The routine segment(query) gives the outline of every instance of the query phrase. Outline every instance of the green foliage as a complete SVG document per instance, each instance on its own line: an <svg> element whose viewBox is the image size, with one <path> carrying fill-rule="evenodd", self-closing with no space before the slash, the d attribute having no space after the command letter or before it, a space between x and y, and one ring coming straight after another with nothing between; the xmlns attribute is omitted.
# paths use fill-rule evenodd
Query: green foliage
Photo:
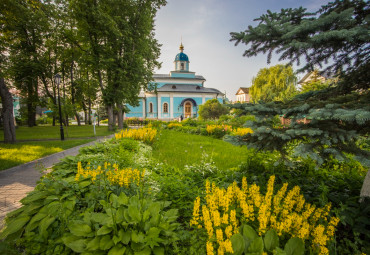
<svg viewBox="0 0 370 255"><path fill-rule="evenodd" d="M253 78L252 85L250 89L251 96L252 100L256 103L260 101L266 102L277 101L283 101L292 97L297 93L296 85L297 79L293 71L293 69L290 65L285 66L280 64L272 67L260 69L256 77Z"/></svg>
<svg viewBox="0 0 370 255"><path fill-rule="evenodd" d="M237 255L248 254L261 254L268 251L274 254L287 255L303 255L305 249L304 242L300 238L294 237L288 240L285 245L283 250L279 246L279 237L276 232L276 231L272 229L266 232L266 233L263 237L259 237L255 230L251 226L247 225L242 225L238 234L234 234L230 239L231 240L234 253L232 253Z"/></svg>
<svg viewBox="0 0 370 255"><path fill-rule="evenodd" d="M211 99L213 100L209 100L204 104L199 107L199 114L200 118L204 120L211 119L216 119L220 117L222 115L227 113L228 111L229 110L216 99Z"/></svg>
<svg viewBox="0 0 370 255"><path fill-rule="evenodd" d="M234 138L228 139L236 144L246 144L254 148L280 152L284 158L291 152L291 146L295 146L295 154L301 157L314 159L319 165L332 156L339 160L349 160L348 154L352 154L363 164L370 165L369 152L360 148L356 144L361 137L369 135L370 117L369 65L370 53L369 36L367 32L368 21L367 19L370 2L361 0L353 0L345 1L337 0L327 4L315 13L308 13L305 8L283 9L278 13L268 12L257 19L260 23L255 27L249 26L245 32L237 33L231 33L232 39L237 44L241 42L247 45L251 44L243 55L250 57L262 53L268 53L268 63L274 51L280 55L280 60L290 59L290 63L299 62L301 57L306 58L306 64L299 71L313 71L313 66L329 63L323 72L337 74L339 79L337 86L318 91L312 91L299 95L285 103L276 102L259 105L234 105L234 108L240 109L246 114L252 114L256 116L256 122L248 124L255 132L242 138ZM273 125L272 118L277 115L291 120L291 124L287 127L277 127ZM309 123L302 122L304 118L309 119Z"/></svg>

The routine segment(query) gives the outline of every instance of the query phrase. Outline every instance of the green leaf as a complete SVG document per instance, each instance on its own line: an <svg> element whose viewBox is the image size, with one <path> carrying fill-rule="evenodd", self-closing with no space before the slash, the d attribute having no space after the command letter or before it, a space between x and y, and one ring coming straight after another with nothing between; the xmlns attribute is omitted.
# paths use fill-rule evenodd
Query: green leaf
<svg viewBox="0 0 370 255"><path fill-rule="evenodd" d="M264 246L263 247L263 242L262 237L257 237L259 238L254 239L250 244L247 250L247 252L252 253L262 254Z"/></svg>
<svg viewBox="0 0 370 255"><path fill-rule="evenodd" d="M92 231L91 227L87 224L80 222L76 221L72 221L68 226L68 227L72 234L76 235L77 236L83 236L88 237L93 236L90 234L93 234Z"/></svg>
<svg viewBox="0 0 370 255"><path fill-rule="evenodd" d="M154 255L164 255L165 249L162 247L154 247L153 251Z"/></svg>
<svg viewBox="0 0 370 255"><path fill-rule="evenodd" d="M239 234L235 234L230 238L231 244L232 242L232 247L235 255L241 255L243 252L245 248L245 244L244 239L242 235L238 233Z"/></svg>
<svg viewBox="0 0 370 255"><path fill-rule="evenodd" d="M130 205L128 208L128 213L131 219L137 220L136 221L138 224L141 220L141 214L138 208L134 206Z"/></svg>
<svg viewBox="0 0 370 255"><path fill-rule="evenodd" d="M289 239L285 246L284 251L285 251L287 255L303 255L304 253L305 247L304 243L300 238L296 237Z"/></svg>
<svg viewBox="0 0 370 255"><path fill-rule="evenodd" d="M123 244L119 244L115 246L108 252L108 255L123 255L125 253L126 249L127 248L121 245Z"/></svg>
<svg viewBox="0 0 370 255"><path fill-rule="evenodd" d="M117 202L121 205L127 205L129 200L127 196L122 192L121 192L117 200Z"/></svg>
<svg viewBox="0 0 370 255"><path fill-rule="evenodd" d="M160 211L161 207L160 203L159 202L155 202L151 204L148 209L150 212L152 216L158 215Z"/></svg>
<svg viewBox="0 0 370 255"><path fill-rule="evenodd" d="M29 220L30 218L30 216L21 216L23 217L18 217L13 220L10 222L8 224L5 229L0 235L0 239L4 239L5 238L9 235L14 233L21 229Z"/></svg>
<svg viewBox="0 0 370 255"><path fill-rule="evenodd" d="M177 219L178 210L176 209L171 209L169 210L164 213L164 218L168 219L169 221L173 221Z"/></svg>
<svg viewBox="0 0 370 255"><path fill-rule="evenodd" d="M115 245L122 239L118 236L114 235L112 239Z"/></svg>
<svg viewBox="0 0 370 255"><path fill-rule="evenodd" d="M82 181L78 183L80 189L82 189L92 184L93 183L89 180L84 180L86 181Z"/></svg>
<svg viewBox="0 0 370 255"><path fill-rule="evenodd" d="M105 250L107 250L111 248L114 244L111 238L111 236L107 235L105 236L103 236L100 241L100 249Z"/></svg>
<svg viewBox="0 0 370 255"><path fill-rule="evenodd" d="M124 244L128 244L131 239L131 232L130 230L126 231L125 231L122 229L120 229L118 233L118 235L121 239L121 242Z"/></svg>
<svg viewBox="0 0 370 255"><path fill-rule="evenodd" d="M273 255L287 255L285 251L278 247L275 247L277 248L273 251Z"/></svg>
<svg viewBox="0 0 370 255"><path fill-rule="evenodd" d="M23 204L27 204L41 199L45 199L49 193L48 191L35 191L35 192L30 194L26 197L21 200L20 202Z"/></svg>
<svg viewBox="0 0 370 255"><path fill-rule="evenodd" d="M163 241L163 239L159 238L159 235L161 231L160 229L153 227L151 228L150 228L148 232L147 232L145 236L145 240L146 244L147 244L152 248L159 245L160 244L158 243Z"/></svg>
<svg viewBox="0 0 370 255"><path fill-rule="evenodd" d="M46 217L42 220L41 221L39 225L39 229L40 233L41 236L46 239L47 237L47 229L50 225L51 224L55 221L56 218L51 216L47 216L49 217Z"/></svg>
<svg viewBox="0 0 370 255"><path fill-rule="evenodd" d="M275 230L271 229L267 231L264 238L264 243L267 250L272 252L275 248L279 246L279 238Z"/></svg>
<svg viewBox="0 0 370 255"><path fill-rule="evenodd" d="M150 255L151 253L151 249L149 247L145 247L143 250L139 251L135 251L134 254L137 255Z"/></svg>
<svg viewBox="0 0 370 255"><path fill-rule="evenodd" d="M39 223L39 221L46 217L48 215L44 213L37 213L36 216L35 214L25 228L25 232L29 232L33 230L37 227L38 227Z"/></svg>
<svg viewBox="0 0 370 255"><path fill-rule="evenodd" d="M125 208L121 207L120 206L117 210L116 217L116 222L119 223L123 222L125 219L124 214Z"/></svg>
<svg viewBox="0 0 370 255"><path fill-rule="evenodd" d="M65 245L73 250L73 251L81 253L85 251L86 245L86 241L88 240L84 239L80 239L78 240L66 243L65 244Z"/></svg>
<svg viewBox="0 0 370 255"><path fill-rule="evenodd" d="M258 237L257 233L256 232L252 227L248 225L244 225L243 227L242 225L242 230L243 236L249 239L251 240L249 241L252 241Z"/></svg>
<svg viewBox="0 0 370 255"><path fill-rule="evenodd" d="M101 237L98 236L96 237L89 242L86 247L87 250L91 251L98 250L100 247L100 241Z"/></svg>
<svg viewBox="0 0 370 255"><path fill-rule="evenodd" d="M103 225L105 225L108 221L110 217L107 214L103 213L91 213L90 219L95 222L99 223Z"/></svg>
<svg viewBox="0 0 370 255"><path fill-rule="evenodd" d="M104 226L97 231L97 235L104 235L110 233L112 230L113 229L107 226Z"/></svg>
<svg viewBox="0 0 370 255"><path fill-rule="evenodd" d="M131 235L132 241L138 243L143 243L144 241L145 236L144 234L140 232L138 233L135 231L133 231Z"/></svg>

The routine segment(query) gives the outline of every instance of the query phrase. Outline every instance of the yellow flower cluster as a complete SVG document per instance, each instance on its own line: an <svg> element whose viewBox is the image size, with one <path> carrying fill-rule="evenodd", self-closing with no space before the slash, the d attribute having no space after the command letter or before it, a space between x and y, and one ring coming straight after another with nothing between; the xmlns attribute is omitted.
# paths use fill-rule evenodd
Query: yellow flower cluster
<svg viewBox="0 0 370 255"><path fill-rule="evenodd" d="M250 133L253 133L253 130L249 128L236 128L238 129L233 129L232 134L232 135L243 136Z"/></svg>
<svg viewBox="0 0 370 255"><path fill-rule="evenodd" d="M170 123L166 126L171 129L171 128L178 127L182 127L182 124L180 123Z"/></svg>
<svg viewBox="0 0 370 255"><path fill-rule="evenodd" d="M242 180L242 186L240 189L235 182L226 189L217 187L214 183L206 182L206 205L201 206L199 197L195 200L194 205L193 216L190 225L200 228L204 228L208 234L207 247L207 255L214 254L214 250L217 246L218 255L227 252L232 253L232 246L228 246L232 235L238 232L241 225L245 223L254 226L260 235L265 234L269 229L273 229L281 236L298 237L311 243L314 251L319 254L328 254L327 244L332 238L339 220L337 217L331 217L329 222L330 203L323 208L318 208L306 202L298 186L287 192L287 182L274 196L274 186L275 176L271 176L269 180L266 193L263 195L260 191L260 187L255 184L248 185L245 176Z"/></svg>
<svg viewBox="0 0 370 255"><path fill-rule="evenodd" d="M206 130L208 134L212 134L218 131L225 132L232 131L232 126L228 125L207 125Z"/></svg>
<svg viewBox="0 0 370 255"><path fill-rule="evenodd" d="M74 180L78 181L81 176L86 178L90 177L93 182L95 181L98 175L102 175L110 184L128 188L131 183L136 184L138 187L143 180L145 174L145 170L141 171L136 169L127 168L123 169L119 169L117 164L110 165L112 164L105 162L103 170L101 166L99 166L95 169L92 169L88 163L87 167L85 169L82 167L81 162L78 162L78 166L77 173Z"/></svg>
<svg viewBox="0 0 370 255"><path fill-rule="evenodd" d="M122 131L120 132L115 134L115 138L118 139L127 138L131 138L136 140L140 140L144 142L153 142L153 141L157 134L157 130L150 127L147 128L133 129L120 130Z"/></svg>

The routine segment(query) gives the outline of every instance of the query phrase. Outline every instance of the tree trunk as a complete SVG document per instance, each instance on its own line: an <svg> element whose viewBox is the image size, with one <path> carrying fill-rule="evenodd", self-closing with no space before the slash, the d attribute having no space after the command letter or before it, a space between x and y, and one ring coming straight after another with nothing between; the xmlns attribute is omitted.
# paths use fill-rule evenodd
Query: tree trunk
<svg viewBox="0 0 370 255"><path fill-rule="evenodd" d="M118 107L118 127L119 129L123 129L123 106L120 104Z"/></svg>
<svg viewBox="0 0 370 255"><path fill-rule="evenodd" d="M34 105L32 101L32 100L28 99L27 106L27 114L28 118L27 122L29 127L32 127L36 125L36 113Z"/></svg>
<svg viewBox="0 0 370 255"><path fill-rule="evenodd" d="M4 130L4 142L7 143L15 143L16 141L16 137L14 120L13 111L13 98L5 84L4 78L0 78L0 95L2 102L2 111Z"/></svg>
<svg viewBox="0 0 370 255"><path fill-rule="evenodd" d="M91 105L91 99L89 95L88 113L88 121L89 125L92 125L92 121L91 114L92 116Z"/></svg>
<svg viewBox="0 0 370 255"><path fill-rule="evenodd" d="M81 122L79 114L76 112L75 111L75 115L77 122L78 126L81 126Z"/></svg>
<svg viewBox="0 0 370 255"><path fill-rule="evenodd" d="M113 106L114 105L109 105L107 106L108 122L108 130L110 131L114 131L115 127L114 115Z"/></svg>

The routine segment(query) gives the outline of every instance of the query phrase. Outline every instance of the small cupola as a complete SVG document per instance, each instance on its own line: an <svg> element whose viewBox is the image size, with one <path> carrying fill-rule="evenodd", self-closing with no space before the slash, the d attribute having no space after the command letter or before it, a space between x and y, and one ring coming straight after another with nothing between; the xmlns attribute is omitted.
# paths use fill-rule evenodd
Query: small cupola
<svg viewBox="0 0 370 255"><path fill-rule="evenodd" d="M174 63L175 63L175 71L185 72L189 72L189 60L188 56L184 53L183 54L184 48L184 47L181 42L180 47L180 53L179 53L176 55Z"/></svg>

